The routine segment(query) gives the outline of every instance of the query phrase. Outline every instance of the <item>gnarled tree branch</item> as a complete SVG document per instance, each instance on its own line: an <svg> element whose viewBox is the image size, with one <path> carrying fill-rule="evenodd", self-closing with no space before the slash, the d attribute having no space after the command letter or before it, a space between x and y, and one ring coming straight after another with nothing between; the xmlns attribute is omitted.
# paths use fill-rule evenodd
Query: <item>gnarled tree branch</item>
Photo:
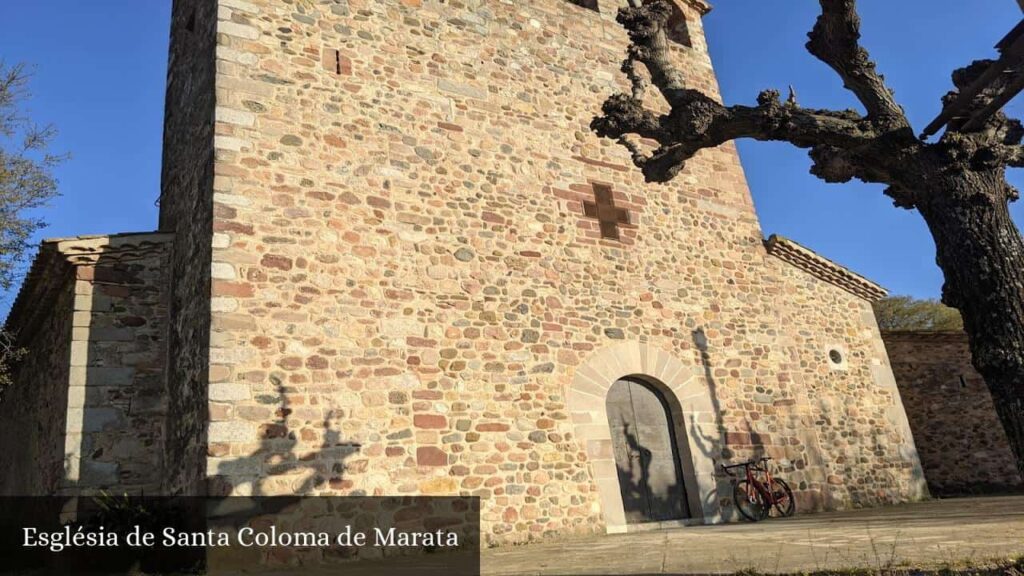
<svg viewBox="0 0 1024 576"><path fill-rule="evenodd" d="M672 178L687 160L702 149L715 147L738 138L785 141L803 148L826 147L838 150L848 150L871 145L879 135L872 125L853 111L838 112L803 108L791 103L781 103L777 91L765 91L759 97L757 106L724 106L696 90L684 89L677 92L675 104L669 114L659 116L643 107L642 103L625 94L615 95L605 103L602 116L592 121L592 127L600 136L612 138L633 134L656 141L661 145L648 159L633 152L634 160L643 171L648 181L663 182Z"/></svg>
<svg viewBox="0 0 1024 576"><path fill-rule="evenodd" d="M631 43L628 49L627 59L623 69L632 69L632 62L642 63L651 75L651 81L670 105L673 106L686 88L684 75L671 63L667 25L672 13L672 8L666 3L660 0L644 0L640 6L634 0L630 0L630 5L619 10L617 20L627 30ZM636 90L637 82L631 75L631 80Z"/></svg>
<svg viewBox="0 0 1024 576"><path fill-rule="evenodd" d="M855 0L820 0L822 12L808 36L809 40L806 46L810 53L831 67L842 79L846 88L852 91L867 110L869 119L883 124L890 128L908 128L909 124L902 109L896 102L892 93L885 84L884 79L867 53L859 44L860 32L860 19L857 13Z"/></svg>
<svg viewBox="0 0 1024 576"><path fill-rule="evenodd" d="M973 61L970 65L954 70L952 80L956 89L943 96L943 110L938 119L925 130L925 134L935 131L940 121L946 123L946 133L973 133L984 143L1003 143L1008 135L1020 137L1020 121L1008 119L1000 110L1006 101L999 98L1017 93L1024 78L1014 66L1005 71L999 62L983 59Z"/></svg>
<svg viewBox="0 0 1024 576"><path fill-rule="evenodd" d="M642 102L632 96L624 94L617 94L610 97L604 104L602 108L604 115L593 120L591 126L601 137L618 138L630 134L634 134L654 140L663 145L671 144L673 139L665 116L661 116L645 108Z"/></svg>
<svg viewBox="0 0 1024 576"><path fill-rule="evenodd" d="M913 199L900 192L906 187L894 185L897 159L904 161L922 146L910 129L905 116L859 43L859 23L854 0L821 0L823 12L810 35L809 50L835 69L868 110L866 118L854 111L819 110L799 107L793 93L786 103L781 102L777 91L766 91L759 95L757 106L726 106L700 92L686 87L684 75L673 65L666 28L673 9L665 0L630 0L629 6L619 9L618 20L627 30L631 43L622 69L632 85L632 93L614 95L603 105L603 115L594 119L591 126L600 136L616 139L627 148L633 161L650 182L667 182L701 149L715 147L737 138L782 141L811 150L812 172L828 182L844 182L853 179L891 184L890 193L901 205L913 206ZM671 109L663 115L644 108L643 100L646 82L639 72L641 63ZM648 155L636 143L626 138L632 134L658 144Z"/></svg>
<svg viewBox="0 0 1024 576"><path fill-rule="evenodd" d="M1024 168L1024 146L1017 145L1009 148L1007 152L1007 165L1011 167Z"/></svg>

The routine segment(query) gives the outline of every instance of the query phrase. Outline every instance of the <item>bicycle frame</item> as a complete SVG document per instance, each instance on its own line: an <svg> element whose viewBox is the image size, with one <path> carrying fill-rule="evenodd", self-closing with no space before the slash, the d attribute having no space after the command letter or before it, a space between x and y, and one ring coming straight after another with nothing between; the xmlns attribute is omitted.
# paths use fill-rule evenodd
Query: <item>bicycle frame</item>
<svg viewBox="0 0 1024 576"><path fill-rule="evenodd" d="M771 458L762 458L755 461L750 461L735 465L722 467L728 475L734 475L729 470L740 466L744 466L744 475L747 482L748 498L753 499L754 494L749 490L756 490L762 497L769 511L776 505L778 501L770 488L772 481L771 472L766 462ZM763 483L758 476L758 472L763 473L765 481Z"/></svg>
<svg viewBox="0 0 1024 576"><path fill-rule="evenodd" d="M756 489L762 495L769 510L777 504L777 501L774 494L770 488L772 481L771 473L764 458L757 463L748 463L745 467L746 476L750 489ZM756 472L763 472L765 481L761 482Z"/></svg>

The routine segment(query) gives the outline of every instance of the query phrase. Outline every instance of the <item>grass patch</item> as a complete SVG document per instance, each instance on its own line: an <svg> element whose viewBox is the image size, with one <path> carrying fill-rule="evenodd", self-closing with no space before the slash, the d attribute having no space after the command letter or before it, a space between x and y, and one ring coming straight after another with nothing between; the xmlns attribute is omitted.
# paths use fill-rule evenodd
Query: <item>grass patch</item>
<svg viewBox="0 0 1024 576"><path fill-rule="evenodd" d="M967 561L955 563L945 563L936 567L926 568L916 568L909 566L878 568L863 568L824 570L819 571L785 574L766 572L751 568L740 570L734 573L735 576L1024 576L1024 557L1002 561L995 561L979 562Z"/></svg>

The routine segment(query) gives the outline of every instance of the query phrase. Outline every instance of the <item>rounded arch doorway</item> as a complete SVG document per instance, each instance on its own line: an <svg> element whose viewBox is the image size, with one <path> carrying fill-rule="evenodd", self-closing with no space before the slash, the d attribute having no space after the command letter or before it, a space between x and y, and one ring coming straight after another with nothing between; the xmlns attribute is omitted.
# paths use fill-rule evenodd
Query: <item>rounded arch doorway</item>
<svg viewBox="0 0 1024 576"><path fill-rule="evenodd" d="M567 404L576 440L589 461L593 480L597 489L601 515L608 533L626 533L634 525L626 521L618 470L615 460L607 400L609 390L614 383L625 378L638 378L657 389L668 402L682 465L686 499L693 519L679 521L685 524L693 522L717 523L722 521L714 459L722 447L721 433L716 423L717 407L710 388L702 379L703 369L700 365L684 364L672 354L648 343L627 341L594 351L575 369L568 391Z"/></svg>
<svg viewBox="0 0 1024 576"><path fill-rule="evenodd" d="M629 524L635 524L691 518L684 482L672 411L663 393L653 384L635 376L618 379L609 388L606 399L606 410L625 521Z"/></svg>

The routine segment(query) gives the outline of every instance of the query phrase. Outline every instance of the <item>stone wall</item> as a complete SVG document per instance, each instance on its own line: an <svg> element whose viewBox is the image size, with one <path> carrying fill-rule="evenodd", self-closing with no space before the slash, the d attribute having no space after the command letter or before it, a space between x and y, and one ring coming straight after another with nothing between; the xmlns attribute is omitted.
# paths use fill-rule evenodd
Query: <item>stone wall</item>
<svg viewBox="0 0 1024 576"><path fill-rule="evenodd" d="M1022 483L1001 424L995 412L991 397L983 380L973 367L966 335L960 332L885 332L883 337L893 363L893 368L920 452L920 458L929 487L934 495L956 495L1015 491L1022 489Z"/></svg>
<svg viewBox="0 0 1024 576"><path fill-rule="evenodd" d="M791 409L789 427L808 431L806 436L814 439L799 457L806 470L796 470L789 474L811 488L810 493L802 495L801 509L832 509L877 505L927 497L914 439L870 303L867 299L822 280L822 274L806 265L796 266L790 257L773 267L779 275L777 322L791 342L790 355L777 366L788 386L798 391ZM783 433L782 445L788 444Z"/></svg>
<svg viewBox="0 0 1024 576"><path fill-rule="evenodd" d="M767 253L734 146L701 152L671 185L646 185L621 148L593 136L587 125L607 95L627 88L618 71L626 41L609 5L594 11L563 0L505 1L337 0L328 3L222 0L218 11L216 147L212 251L212 318L207 471L213 491L241 493L472 494L484 497L483 526L491 542L521 541L551 535L619 529L603 491L613 470L592 463L606 451L601 389L626 373L611 351L629 343L634 365L698 395L701 402L678 398L694 465L710 486L701 508L707 520L716 520L730 484L714 476L716 464L769 451L808 504L821 507L868 505L921 497L912 445L890 386L876 377L888 371L863 299L785 266ZM696 3L680 2L691 46L677 45L674 54L692 87L718 94ZM608 197L629 215L601 231L594 204L609 187ZM846 370L830 370L825 345L837 342L846 348ZM813 409L823 402L832 412L818 418Z"/></svg>
<svg viewBox="0 0 1024 576"><path fill-rule="evenodd" d="M65 475L65 433L67 417L73 308L75 297L75 279L71 269L58 257L53 257L54 246L44 246L29 276L49 279L34 290L22 289L22 298L38 299L40 305L22 308L19 315L9 318L6 328L17 333L17 344L29 351L28 356L14 368L12 385L0 391L0 478L0 495L45 495L58 493Z"/></svg>
<svg viewBox="0 0 1024 576"><path fill-rule="evenodd" d="M119 492L154 494L160 493L165 468L163 459L166 410L165 392L168 262L170 235L141 234L102 238L97 249L91 245L97 241L71 241L62 246L62 251L73 259L76 269L76 294L71 351L71 376L69 381L68 444L66 451L72 462L79 460L79 470L69 470L68 490L75 492L115 489Z"/></svg>
<svg viewBox="0 0 1024 576"><path fill-rule="evenodd" d="M4 476L1 494L80 494L104 490L155 495L161 486L165 407L164 373L165 363L167 258L170 236L157 234L127 234L46 241L7 322L7 328L18 335L20 344L30 351L27 360L17 367L10 390L5 391L0 410L6 426L1 439Z"/></svg>
<svg viewBox="0 0 1024 576"><path fill-rule="evenodd" d="M166 475L164 490L172 494L201 494L205 488L203 483L210 339L210 269L213 228L212 192L214 179L214 109L217 96L214 89L214 48L217 25L217 3L198 0L175 0L173 4L165 115L159 228L176 235L169 271L170 285L168 350L171 361L168 372L168 394L167 459L177 463Z"/></svg>

